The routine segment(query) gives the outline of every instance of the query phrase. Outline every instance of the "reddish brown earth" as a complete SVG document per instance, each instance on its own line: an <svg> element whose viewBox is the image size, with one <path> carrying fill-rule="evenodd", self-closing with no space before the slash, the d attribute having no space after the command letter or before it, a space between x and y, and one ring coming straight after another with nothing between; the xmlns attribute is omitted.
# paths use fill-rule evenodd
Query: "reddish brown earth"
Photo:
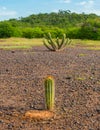
<svg viewBox="0 0 100 130"><path fill-rule="evenodd" d="M90 50L81 47L67 48L66 50L59 52L53 52L49 51L44 47L35 47L30 50L0 50L0 130L100 130L100 51ZM55 110L55 116L49 120L26 119L24 115L29 110L41 110L39 111L45 110L44 87L43 83L45 78L49 75L51 75L54 77L56 84Z"/></svg>

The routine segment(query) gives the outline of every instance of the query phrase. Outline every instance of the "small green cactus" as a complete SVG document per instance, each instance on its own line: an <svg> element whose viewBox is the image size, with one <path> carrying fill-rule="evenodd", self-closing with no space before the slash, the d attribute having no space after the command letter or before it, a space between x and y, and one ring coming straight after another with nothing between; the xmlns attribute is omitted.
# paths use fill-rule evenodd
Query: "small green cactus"
<svg viewBox="0 0 100 130"><path fill-rule="evenodd" d="M47 48L52 51L55 51L62 50L66 47L71 44L71 41L68 37L67 39L65 34L63 34L61 41L57 36L56 40L53 40L50 33L48 33L48 34L44 36L44 38L43 42L46 48Z"/></svg>
<svg viewBox="0 0 100 130"><path fill-rule="evenodd" d="M55 85L53 77L50 76L46 78L44 83L45 89L45 94L46 106L47 110L53 111L52 110L54 109L55 95Z"/></svg>

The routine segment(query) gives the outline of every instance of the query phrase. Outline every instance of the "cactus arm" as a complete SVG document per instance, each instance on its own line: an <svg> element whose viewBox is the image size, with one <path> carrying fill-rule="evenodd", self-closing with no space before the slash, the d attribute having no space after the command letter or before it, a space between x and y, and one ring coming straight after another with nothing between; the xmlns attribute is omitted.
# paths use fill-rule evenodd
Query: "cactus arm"
<svg viewBox="0 0 100 130"><path fill-rule="evenodd" d="M43 40L43 43L45 46L46 47L50 50L53 51L55 50L53 49L48 45L47 44L45 40Z"/></svg>
<svg viewBox="0 0 100 130"><path fill-rule="evenodd" d="M66 46L71 45L69 44L73 41L69 40L69 38L67 38L64 43L61 49L62 50L66 48Z"/></svg>
<svg viewBox="0 0 100 130"><path fill-rule="evenodd" d="M57 45L58 49L57 47L58 50L60 46L60 42L58 36L56 40Z"/></svg>
<svg viewBox="0 0 100 130"><path fill-rule="evenodd" d="M48 43L51 45L54 50L56 49L56 45L52 38L50 33L48 33L47 38Z"/></svg>
<svg viewBox="0 0 100 130"><path fill-rule="evenodd" d="M64 44L64 46L70 45L70 44L72 41L68 38L67 38Z"/></svg>
<svg viewBox="0 0 100 130"><path fill-rule="evenodd" d="M46 34L48 35L44 35L45 40L43 41L45 46L50 50L53 51L55 51L57 47L56 46L54 41L53 41L50 33ZM45 41L46 39L47 43ZM47 44L48 42L49 46Z"/></svg>
<svg viewBox="0 0 100 130"><path fill-rule="evenodd" d="M63 46L66 38L66 35L64 33L60 44L59 49Z"/></svg>
<svg viewBox="0 0 100 130"><path fill-rule="evenodd" d="M53 49L54 51L56 48L54 41L48 40L47 41L49 44Z"/></svg>

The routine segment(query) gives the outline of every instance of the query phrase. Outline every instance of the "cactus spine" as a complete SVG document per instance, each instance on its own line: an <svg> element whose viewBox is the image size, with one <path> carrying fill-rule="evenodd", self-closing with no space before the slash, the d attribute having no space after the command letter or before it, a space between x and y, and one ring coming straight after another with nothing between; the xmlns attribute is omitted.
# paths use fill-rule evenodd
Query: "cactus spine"
<svg viewBox="0 0 100 130"><path fill-rule="evenodd" d="M46 78L44 83L45 89L45 95L46 103L46 107L47 109L52 111L54 108L54 104L55 100L54 102L55 98L55 90L54 79L50 76Z"/></svg>

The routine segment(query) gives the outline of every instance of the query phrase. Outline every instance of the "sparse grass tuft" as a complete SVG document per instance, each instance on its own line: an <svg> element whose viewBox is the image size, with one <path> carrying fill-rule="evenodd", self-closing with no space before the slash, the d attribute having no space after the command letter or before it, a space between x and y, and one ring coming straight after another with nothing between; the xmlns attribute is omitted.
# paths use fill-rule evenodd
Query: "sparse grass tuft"
<svg viewBox="0 0 100 130"><path fill-rule="evenodd" d="M83 53L81 53L77 56L82 57L87 55Z"/></svg>
<svg viewBox="0 0 100 130"><path fill-rule="evenodd" d="M87 78L84 77L77 77L76 80L83 81Z"/></svg>

